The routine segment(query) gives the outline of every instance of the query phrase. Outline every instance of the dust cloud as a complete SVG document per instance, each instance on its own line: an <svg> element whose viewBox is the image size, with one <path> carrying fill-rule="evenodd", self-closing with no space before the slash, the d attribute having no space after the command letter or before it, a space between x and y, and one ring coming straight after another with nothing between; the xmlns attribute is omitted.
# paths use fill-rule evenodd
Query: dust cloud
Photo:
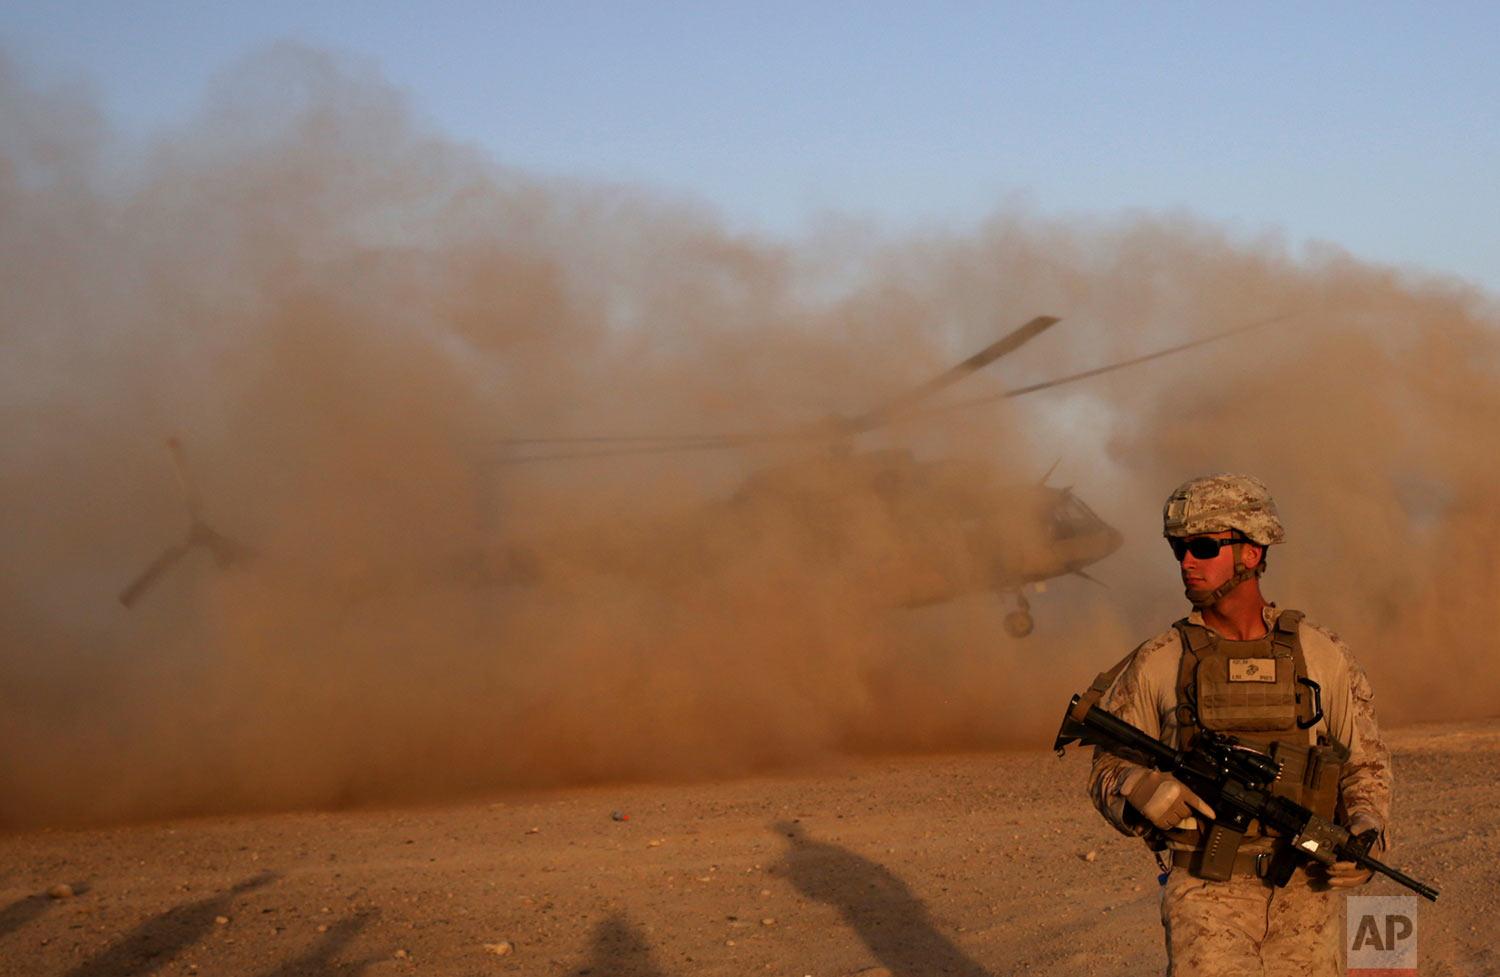
<svg viewBox="0 0 1500 977"><path fill-rule="evenodd" d="M730 234L704 206L631 187L586 185L515 172L432 132L370 65L280 45L224 72L195 117L128 159L86 95L38 88L0 59L0 395L4 547L0 554L0 822L19 825L365 802L564 783L721 776L859 751L981 749L1048 742L1068 693L1183 611L1174 572L1157 537L1160 498L1187 475L1222 469L1260 472L1280 498L1291 542L1272 556L1267 592L1342 632L1366 663L1388 721L1490 714L1500 686L1471 620L1500 605L1497 316L1492 299L1464 283L1365 264L1335 250L1240 238L1184 214L1065 220L1003 210L974 230L897 235L834 215L794 242ZM1279 314L1287 319L1205 349L1030 397L900 421L834 449L798 440L745 441L738 447L521 462L528 455L626 447L630 443L519 444L520 438L787 432L858 414L925 381L1023 321L1046 312L1066 321L945 398L974 397L1151 351L1213 330ZM1079 578L1056 580L1032 601L1037 633L1011 640L1000 625L1012 601L984 588L996 555L977 545L976 519L1009 548L1044 542L1044 520L1001 489L1038 482L1055 460L1055 476L1126 535L1126 547ZM125 611L115 595L189 528L166 437L180 438L205 523L256 554L226 569L196 546Z"/></svg>

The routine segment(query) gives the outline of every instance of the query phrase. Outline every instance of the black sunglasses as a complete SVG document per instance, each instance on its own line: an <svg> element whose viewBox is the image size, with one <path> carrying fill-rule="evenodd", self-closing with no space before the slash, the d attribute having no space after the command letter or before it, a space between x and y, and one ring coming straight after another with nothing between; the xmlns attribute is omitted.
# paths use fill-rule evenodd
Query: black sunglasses
<svg viewBox="0 0 1500 977"><path fill-rule="evenodd" d="M1174 557L1180 562L1187 553L1199 560L1208 560L1216 557L1224 546L1246 541L1241 537L1219 538L1201 536L1188 539L1168 538Z"/></svg>

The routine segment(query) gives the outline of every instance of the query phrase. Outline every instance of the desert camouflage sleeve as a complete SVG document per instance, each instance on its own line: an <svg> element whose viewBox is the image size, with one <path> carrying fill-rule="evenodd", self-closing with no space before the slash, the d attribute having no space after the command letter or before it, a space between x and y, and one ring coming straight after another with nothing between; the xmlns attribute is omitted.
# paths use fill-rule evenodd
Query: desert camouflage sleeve
<svg viewBox="0 0 1500 977"><path fill-rule="evenodd" d="M1323 691L1329 733L1351 751L1340 785L1340 799L1350 821L1362 818L1380 827L1382 847L1389 846L1389 822L1394 783L1390 753L1380 733L1373 705L1373 693L1367 676L1346 645L1334 634L1319 627L1318 632L1331 643L1336 653L1336 670L1341 680Z"/></svg>
<svg viewBox="0 0 1500 977"><path fill-rule="evenodd" d="M1101 698L1100 707L1157 738L1170 743L1170 735L1164 735L1160 703L1159 680L1150 666L1165 645L1178 641L1174 630L1140 645L1133 653L1129 662ZM1126 822L1126 802L1119 792L1120 781L1135 767L1130 762L1095 747L1088 783L1088 792L1096 808L1120 832L1132 836L1140 834L1149 826L1143 822Z"/></svg>

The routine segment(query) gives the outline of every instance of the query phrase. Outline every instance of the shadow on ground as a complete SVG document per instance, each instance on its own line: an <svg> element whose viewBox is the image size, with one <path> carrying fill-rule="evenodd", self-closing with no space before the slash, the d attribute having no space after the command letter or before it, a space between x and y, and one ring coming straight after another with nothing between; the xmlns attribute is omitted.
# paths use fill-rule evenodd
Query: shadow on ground
<svg viewBox="0 0 1500 977"><path fill-rule="evenodd" d="M20 899L0 910L0 937L22 928L48 911L57 901L49 896L38 894Z"/></svg>
<svg viewBox="0 0 1500 977"><path fill-rule="evenodd" d="M884 968L890 969L893 977L990 977L987 971L967 956L935 927L925 903L897 876L879 864L836 845L810 840L796 822L777 822L772 828L792 844L780 868L800 893L835 907Z"/></svg>
<svg viewBox="0 0 1500 977"><path fill-rule="evenodd" d="M588 961L572 973L594 977L666 977L653 961L649 945L642 930L631 923L625 915L616 913L595 927Z"/></svg>
<svg viewBox="0 0 1500 977"><path fill-rule="evenodd" d="M216 896L179 906L146 920L96 955L69 972L68 977L133 977L158 970L174 958L185 948L201 940L214 926L216 917L226 914L235 897L265 886L275 879L274 875L265 873L247 880Z"/></svg>
<svg viewBox="0 0 1500 977"><path fill-rule="evenodd" d="M358 977L369 965L382 957L371 957L349 963L341 963L336 958L377 914L370 912L347 917L329 927L306 953L294 958L275 970L267 973L264 977L347 977Z"/></svg>

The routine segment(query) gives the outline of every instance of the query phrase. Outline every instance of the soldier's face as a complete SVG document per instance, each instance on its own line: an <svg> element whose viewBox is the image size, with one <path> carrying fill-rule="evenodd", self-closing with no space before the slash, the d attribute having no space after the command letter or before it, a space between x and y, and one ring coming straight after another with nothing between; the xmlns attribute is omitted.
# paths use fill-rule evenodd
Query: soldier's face
<svg viewBox="0 0 1500 977"><path fill-rule="evenodd" d="M1225 545L1219 548L1217 554L1208 558L1195 557L1190 550L1184 550L1180 562L1180 571L1185 588L1189 590L1211 591L1225 583L1234 573L1233 547ZM1206 538L1217 539L1229 539L1233 534L1229 531L1204 534L1188 538L1189 543L1194 539Z"/></svg>

